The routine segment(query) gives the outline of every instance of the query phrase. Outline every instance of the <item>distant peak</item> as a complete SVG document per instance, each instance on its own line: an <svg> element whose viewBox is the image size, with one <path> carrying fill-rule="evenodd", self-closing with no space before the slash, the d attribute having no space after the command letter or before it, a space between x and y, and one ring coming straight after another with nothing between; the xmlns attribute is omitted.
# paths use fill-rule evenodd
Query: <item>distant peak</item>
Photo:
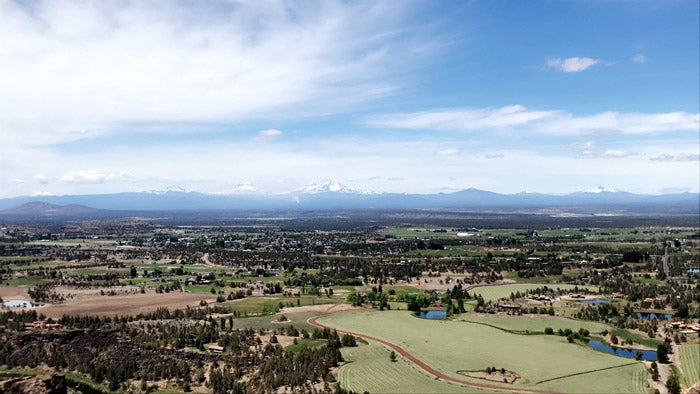
<svg viewBox="0 0 700 394"><path fill-rule="evenodd" d="M602 186L598 186L587 190L583 192L588 193L594 193L596 194L604 192L608 192L612 193L616 192L616 190Z"/></svg>
<svg viewBox="0 0 700 394"><path fill-rule="evenodd" d="M300 191L305 194L335 193L343 193L348 194L352 193L357 194L379 194L369 190L360 190L351 188L340 183L332 180L319 183L312 182L304 188L298 191Z"/></svg>
<svg viewBox="0 0 700 394"><path fill-rule="evenodd" d="M254 193L259 192L259 189L253 185L249 182L244 182L234 186L234 187L230 189L212 193L210 194L221 195L243 194L250 193Z"/></svg>
<svg viewBox="0 0 700 394"><path fill-rule="evenodd" d="M43 191L38 191L32 194L31 196L34 197L48 196L52 196L53 194L45 190L41 190Z"/></svg>
<svg viewBox="0 0 700 394"><path fill-rule="evenodd" d="M154 190L148 191L148 193L152 194L156 194L177 193L186 193L189 191L179 186L170 186L166 188L161 190Z"/></svg>

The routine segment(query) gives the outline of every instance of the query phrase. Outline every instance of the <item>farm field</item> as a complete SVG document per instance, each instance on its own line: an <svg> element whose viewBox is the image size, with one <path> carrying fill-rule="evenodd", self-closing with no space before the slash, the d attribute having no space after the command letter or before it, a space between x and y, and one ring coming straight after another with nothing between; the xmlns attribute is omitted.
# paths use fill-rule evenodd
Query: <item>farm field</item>
<svg viewBox="0 0 700 394"><path fill-rule="evenodd" d="M582 392L610 392L612 387L619 392L646 392L645 384L640 383L647 374L641 363L589 349L581 345L568 343L564 337L541 335L518 335L480 324L467 324L451 321L434 321L416 318L407 312L392 311L388 312L367 312L359 314L338 314L319 318L317 322L335 328L368 335L388 341L403 348L412 355L445 375L484 384L483 380L470 378L457 374L457 370L482 370L492 366L515 372L522 377L514 383L513 387L530 388L558 391L571 391L571 387L580 387Z"/></svg>
<svg viewBox="0 0 700 394"><path fill-rule="evenodd" d="M504 316L468 313L470 314L461 314L457 321L471 322L489 325L512 331L525 331L543 333L545 328L549 327L556 331L560 329L564 330L568 328L576 332L580 328L588 329L591 333L599 333L607 329L610 330L610 326L599 322L579 320L563 317L541 316Z"/></svg>
<svg viewBox="0 0 700 394"><path fill-rule="evenodd" d="M509 297L511 293L521 292L521 293L546 286L551 289L574 290L574 288L582 289L584 288L590 291L596 292L600 289L594 286L579 286L567 284L541 284L532 283L522 284L518 284L511 284L491 286L484 286L473 289L469 292L471 296L481 295L485 301L494 301L503 298Z"/></svg>
<svg viewBox="0 0 700 394"><path fill-rule="evenodd" d="M691 386L700 381L700 344L684 344L680 346L680 358L682 374L681 385L686 388Z"/></svg>
<svg viewBox="0 0 700 394"><path fill-rule="evenodd" d="M359 393L365 392L394 393L493 393L498 392L474 387L470 387L437 379L423 371L412 362L398 355L396 362L390 362L390 349L373 341L369 341L368 345L361 345L357 347L345 348L341 350L345 363L338 372L338 378L342 388Z"/></svg>
<svg viewBox="0 0 700 394"><path fill-rule="evenodd" d="M152 312L160 307L164 307L171 310L178 309L183 309L189 306L194 308L198 307L201 300L213 302L217 296L209 294L200 294L172 292L160 294L155 293L109 296L103 296L74 300L69 300L60 304L49 304L36 308L37 313L42 313L49 317L58 318L64 315L87 315L100 316L133 315Z"/></svg>

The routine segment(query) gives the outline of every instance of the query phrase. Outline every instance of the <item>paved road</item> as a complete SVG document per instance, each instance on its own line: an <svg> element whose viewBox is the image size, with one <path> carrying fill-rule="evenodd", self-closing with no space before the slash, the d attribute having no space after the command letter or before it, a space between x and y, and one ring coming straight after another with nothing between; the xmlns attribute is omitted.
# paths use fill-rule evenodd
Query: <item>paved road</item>
<svg viewBox="0 0 700 394"><path fill-rule="evenodd" d="M669 257L668 252L668 246L665 246L665 253L663 257L663 267L667 280L669 277L669 272L668 261Z"/></svg>
<svg viewBox="0 0 700 394"><path fill-rule="evenodd" d="M543 390L531 389L508 386L502 386L476 383L462 380L448 376L435 370L410 354L398 346L389 342L363 334L340 330L337 330L338 333L347 334L375 341L383 344L389 347L411 361L430 374L444 380L475 387L498 390L544 394L558 394L555 392ZM308 319L308 323L316 327L334 329L315 321L322 316L316 316Z"/></svg>

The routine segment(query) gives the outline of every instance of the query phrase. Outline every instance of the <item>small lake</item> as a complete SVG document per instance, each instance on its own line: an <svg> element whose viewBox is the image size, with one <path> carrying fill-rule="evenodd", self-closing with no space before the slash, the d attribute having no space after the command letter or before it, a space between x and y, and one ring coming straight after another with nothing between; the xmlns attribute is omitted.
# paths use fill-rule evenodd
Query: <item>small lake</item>
<svg viewBox="0 0 700 394"><path fill-rule="evenodd" d="M663 319L668 320L672 319L673 315L671 314L661 314L649 313L637 312L636 314L637 318L642 319ZM620 316L625 316L625 314L621 312Z"/></svg>
<svg viewBox="0 0 700 394"><path fill-rule="evenodd" d="M6 307L32 307L32 305L30 301L22 300L7 300L2 303Z"/></svg>
<svg viewBox="0 0 700 394"><path fill-rule="evenodd" d="M420 312L419 317L423 318L432 319L437 319L446 318L448 314L444 311L438 310L431 310L429 311L422 311Z"/></svg>
<svg viewBox="0 0 700 394"><path fill-rule="evenodd" d="M592 299L590 300L585 300L581 301L582 303L593 304L607 304L612 302L610 300L602 299Z"/></svg>
<svg viewBox="0 0 700 394"><path fill-rule="evenodd" d="M593 348L612 354L622 357L634 359L637 352L642 352L642 360L647 361L657 361L657 355L656 351L650 350L623 349L623 348L612 347L601 342L600 341L591 339L587 343L587 345Z"/></svg>

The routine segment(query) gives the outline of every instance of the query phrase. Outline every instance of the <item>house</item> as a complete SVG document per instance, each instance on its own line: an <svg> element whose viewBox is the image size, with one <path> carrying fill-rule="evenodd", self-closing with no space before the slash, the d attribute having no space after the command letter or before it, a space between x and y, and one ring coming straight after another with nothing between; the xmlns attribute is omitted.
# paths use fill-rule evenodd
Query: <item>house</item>
<svg viewBox="0 0 700 394"><path fill-rule="evenodd" d="M43 320L37 320L37 321L26 323L24 324L26 328L50 328L48 329L57 328L61 326L61 325L57 323L47 323L47 321Z"/></svg>
<svg viewBox="0 0 700 394"><path fill-rule="evenodd" d="M217 345L210 345L208 348L209 351L216 353L220 353L224 351L224 347Z"/></svg>
<svg viewBox="0 0 700 394"><path fill-rule="evenodd" d="M618 299L619 299L623 298L623 294L620 292L615 292L611 294L611 298Z"/></svg>

